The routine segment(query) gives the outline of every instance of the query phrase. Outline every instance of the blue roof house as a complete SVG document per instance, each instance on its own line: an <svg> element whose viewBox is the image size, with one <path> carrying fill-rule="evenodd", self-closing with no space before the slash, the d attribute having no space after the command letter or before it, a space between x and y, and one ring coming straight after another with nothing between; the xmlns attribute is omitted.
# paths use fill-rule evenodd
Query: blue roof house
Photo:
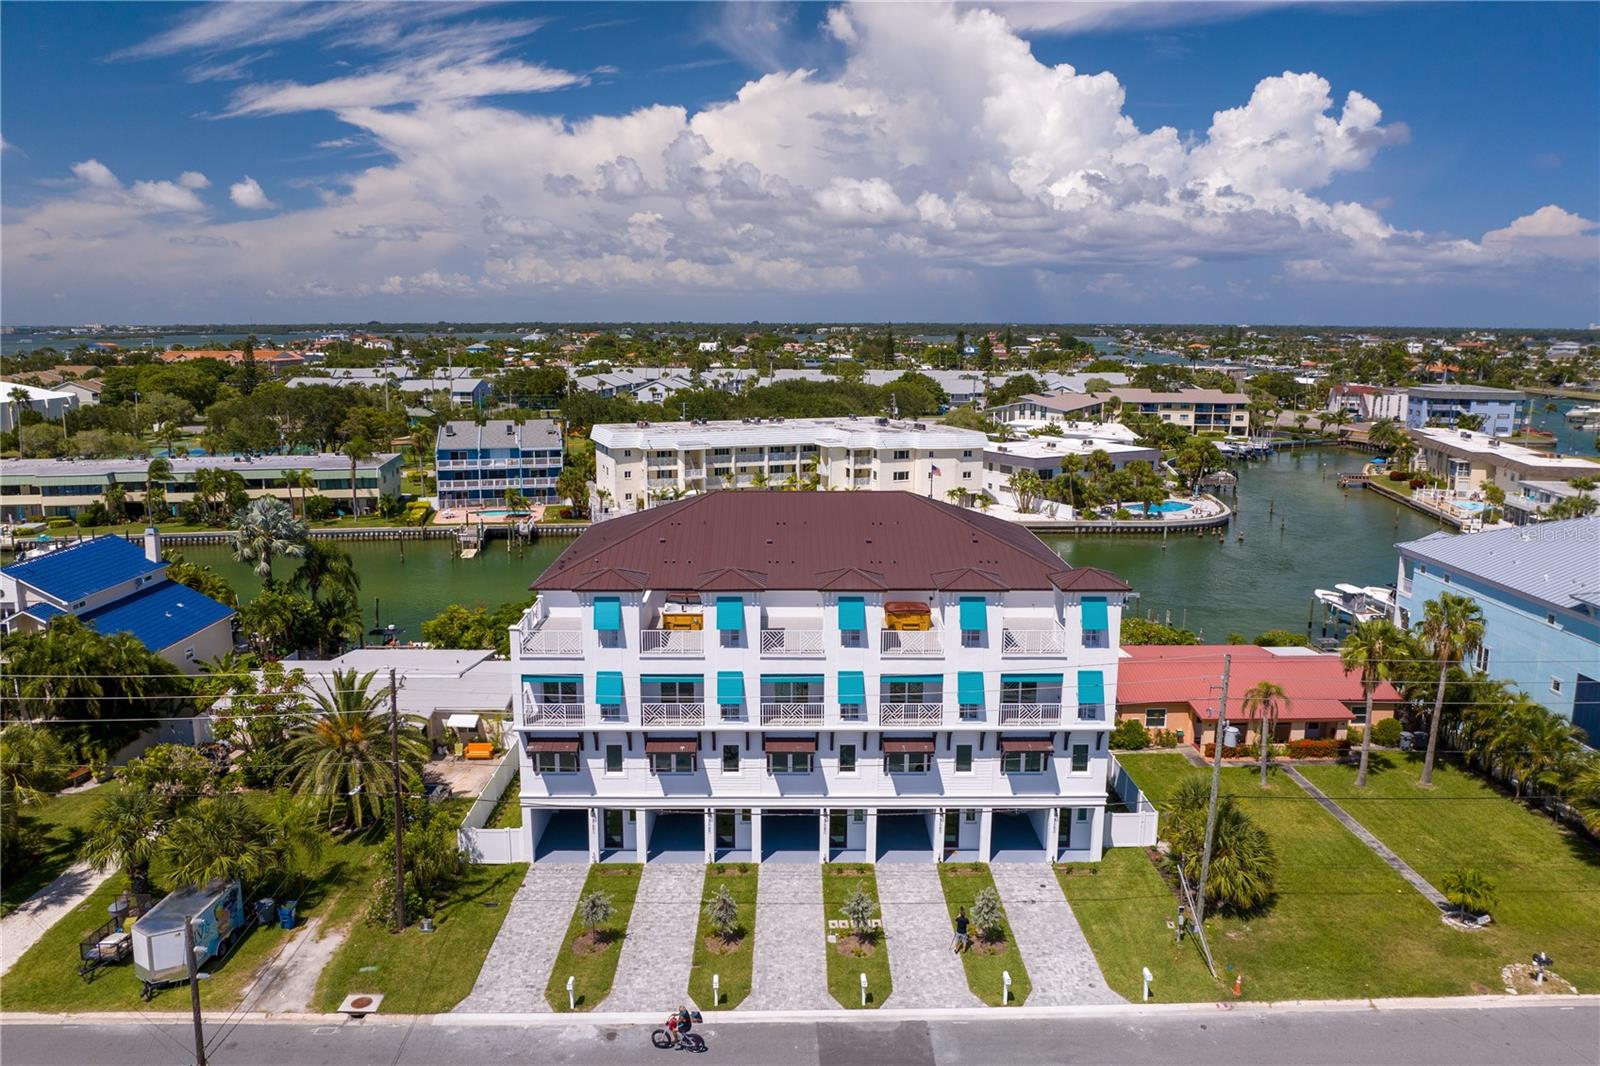
<svg viewBox="0 0 1600 1066"><path fill-rule="evenodd" d="M21 634L45 628L54 617L72 614L104 636L128 632L154 652L188 673L198 673L201 663L231 650L234 609L170 579L161 553L159 532L149 529L142 545L116 537L101 537L56 550L0 570L0 629Z"/></svg>

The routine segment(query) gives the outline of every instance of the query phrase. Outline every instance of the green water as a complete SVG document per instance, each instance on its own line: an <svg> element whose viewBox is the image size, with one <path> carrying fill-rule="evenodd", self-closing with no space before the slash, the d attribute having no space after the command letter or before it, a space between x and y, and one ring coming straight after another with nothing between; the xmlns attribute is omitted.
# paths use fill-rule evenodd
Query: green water
<svg viewBox="0 0 1600 1066"><path fill-rule="evenodd" d="M1345 582L1361 585L1391 583L1395 577L1394 541L1417 538L1438 528L1437 523L1364 490L1340 491L1335 484L1338 471L1358 469L1359 454L1313 449L1279 456L1241 469L1237 519L1224 536L1172 535L1165 543L1157 536L1044 538L1071 564L1102 567L1128 580L1141 595L1139 611L1152 610L1219 642L1232 630L1252 637L1268 627L1304 631L1313 589ZM400 625L404 637L420 640L420 623L452 602L490 606L527 596L528 585L572 538L547 538L517 551L496 540L475 560L456 559L447 540L405 542L403 554L397 542L356 542L345 545L355 558L363 579L362 598L370 626L378 609L383 623ZM246 566L233 562L228 547L186 548L186 557L218 567L246 598L260 587Z"/></svg>

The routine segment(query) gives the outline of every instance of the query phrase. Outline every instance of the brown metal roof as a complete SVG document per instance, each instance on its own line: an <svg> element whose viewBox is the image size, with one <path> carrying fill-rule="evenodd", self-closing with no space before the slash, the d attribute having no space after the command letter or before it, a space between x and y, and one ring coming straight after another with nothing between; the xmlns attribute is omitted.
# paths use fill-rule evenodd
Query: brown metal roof
<svg viewBox="0 0 1600 1066"><path fill-rule="evenodd" d="M882 742L882 748L885 753L932 753L935 749L933 737L885 737Z"/></svg>
<svg viewBox="0 0 1600 1066"><path fill-rule="evenodd" d="M531 753L570 752L578 752L580 745L579 737L559 737L539 736L530 738L527 742L527 750Z"/></svg>
<svg viewBox="0 0 1600 1066"><path fill-rule="evenodd" d="M647 754L670 753L692 753L697 751L698 745L696 738L646 738L644 749Z"/></svg>
<svg viewBox="0 0 1600 1066"><path fill-rule="evenodd" d="M1068 592L1122 592L1131 591L1131 586L1110 572L1094 567L1079 567L1055 572L1051 577L1056 587Z"/></svg>
<svg viewBox="0 0 1600 1066"><path fill-rule="evenodd" d="M1000 738L1001 751L1006 752L1049 752L1053 750L1053 741L1047 737L1010 737L1004 736Z"/></svg>
<svg viewBox="0 0 1600 1066"><path fill-rule="evenodd" d="M763 738L763 747L765 752L784 753L814 753L817 749L817 741L815 736L800 737L768 736Z"/></svg>
<svg viewBox="0 0 1600 1066"><path fill-rule="evenodd" d="M907 492L817 493L745 490L711 492L606 521L586 530L534 583L534 588L576 590L635 588L673 589L874 591L927 588L985 590L1066 587L1127 591L1128 586L1102 571L1072 568L1033 534L1017 524Z"/></svg>

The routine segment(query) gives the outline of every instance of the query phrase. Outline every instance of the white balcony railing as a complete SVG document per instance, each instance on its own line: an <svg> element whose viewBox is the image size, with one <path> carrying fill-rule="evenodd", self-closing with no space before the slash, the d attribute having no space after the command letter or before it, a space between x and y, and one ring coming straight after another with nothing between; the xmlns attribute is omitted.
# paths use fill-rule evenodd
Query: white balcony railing
<svg viewBox="0 0 1600 1066"><path fill-rule="evenodd" d="M761 629L761 654L770 657L819 657L823 655L823 631L818 629Z"/></svg>
<svg viewBox="0 0 1600 1066"><path fill-rule="evenodd" d="M550 626L542 623L531 627L524 627L522 637L522 652L525 657L581 657L583 653L582 629Z"/></svg>
<svg viewBox="0 0 1600 1066"><path fill-rule="evenodd" d="M763 725L819 725L823 722L824 706L822 702L761 702L761 721Z"/></svg>
<svg viewBox="0 0 1600 1066"><path fill-rule="evenodd" d="M881 725L915 724L939 724L943 717L943 703L890 703L886 702L879 705L879 719Z"/></svg>
<svg viewBox="0 0 1600 1066"><path fill-rule="evenodd" d="M583 703L575 703L542 701L525 698L522 705L521 726L580 726L584 723L585 709Z"/></svg>
<svg viewBox="0 0 1600 1066"><path fill-rule="evenodd" d="M943 652L939 631L931 629L922 631L912 630L883 630L881 636L881 653L887 656L914 657L941 657Z"/></svg>
<svg viewBox="0 0 1600 1066"><path fill-rule="evenodd" d="M1009 657L1024 657L1065 655L1068 647L1066 631L1057 625L1047 628L1024 628L1020 629L1004 628L1002 639L1002 655Z"/></svg>
<svg viewBox="0 0 1600 1066"><path fill-rule="evenodd" d="M1059 723L1061 716L1061 703L1038 703L1002 703L999 708L1001 724L1050 724Z"/></svg>
<svg viewBox="0 0 1600 1066"><path fill-rule="evenodd" d="M641 704L641 720L643 725L700 725L704 723L704 703L653 703L647 702Z"/></svg>
<svg viewBox="0 0 1600 1066"><path fill-rule="evenodd" d="M697 630L662 630L648 629L641 632L641 655L664 656L699 657L703 655L704 643L704 632Z"/></svg>

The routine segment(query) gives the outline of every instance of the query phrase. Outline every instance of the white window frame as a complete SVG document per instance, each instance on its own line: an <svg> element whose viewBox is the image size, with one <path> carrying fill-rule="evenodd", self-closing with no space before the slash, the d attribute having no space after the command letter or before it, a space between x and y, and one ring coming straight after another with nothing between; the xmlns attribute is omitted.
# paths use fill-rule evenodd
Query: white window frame
<svg viewBox="0 0 1600 1066"><path fill-rule="evenodd" d="M885 772L905 774L926 774L931 771L932 753L924 752L893 752L885 754L884 759Z"/></svg>
<svg viewBox="0 0 1600 1066"><path fill-rule="evenodd" d="M1167 724L1167 708L1147 708L1144 712L1144 724L1147 729L1165 729ZM1152 721L1152 716L1159 716L1159 721Z"/></svg>
<svg viewBox="0 0 1600 1066"><path fill-rule="evenodd" d="M649 756L652 775L668 775L691 774L698 771L698 752L656 752Z"/></svg>
<svg viewBox="0 0 1600 1066"><path fill-rule="evenodd" d="M774 776L787 775L808 774L813 772L815 767L815 752L766 752L767 773Z"/></svg>
<svg viewBox="0 0 1600 1066"><path fill-rule="evenodd" d="M856 776L859 772L859 755L856 743L840 743L839 748L838 771L841 776ZM845 765L845 752L849 752L849 767Z"/></svg>
<svg viewBox="0 0 1600 1066"><path fill-rule="evenodd" d="M1074 774L1085 774L1091 772L1092 767L1091 746L1087 744L1073 744L1070 751L1070 772ZM1078 765L1080 752L1082 752L1083 767L1079 770Z"/></svg>
<svg viewBox="0 0 1600 1066"><path fill-rule="evenodd" d="M578 752L535 752L530 756L534 774L574 774L578 772Z"/></svg>
<svg viewBox="0 0 1600 1066"><path fill-rule="evenodd" d="M626 760L623 745L619 744L607 744L604 748L604 773L610 777L622 776L625 772ZM612 767L612 753L616 753L616 768Z"/></svg>
<svg viewBox="0 0 1600 1066"><path fill-rule="evenodd" d="M1051 752L1042 751L1016 751L1002 753L1002 773L1008 775L1036 775L1048 772Z"/></svg>
<svg viewBox="0 0 1600 1066"><path fill-rule="evenodd" d="M723 744L721 748L721 754L720 769L723 774L739 774L742 761L742 752L739 744ZM730 765L729 753L734 754Z"/></svg>
<svg viewBox="0 0 1600 1066"><path fill-rule="evenodd" d="M973 745L969 743L955 745L954 772L958 774L970 774L974 772L974 754ZM961 764L964 751L967 764L964 770Z"/></svg>

